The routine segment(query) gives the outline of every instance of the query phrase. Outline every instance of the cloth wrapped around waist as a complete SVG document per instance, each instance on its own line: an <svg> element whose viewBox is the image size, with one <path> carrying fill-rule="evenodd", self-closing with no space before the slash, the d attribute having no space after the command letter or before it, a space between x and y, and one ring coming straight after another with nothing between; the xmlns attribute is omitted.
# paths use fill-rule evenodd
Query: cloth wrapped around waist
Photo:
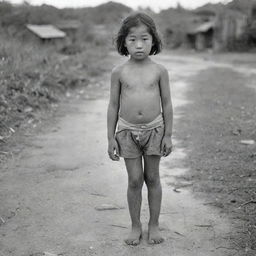
<svg viewBox="0 0 256 256"><path fill-rule="evenodd" d="M141 131L145 130L149 130L154 129L156 128L164 125L164 122L162 114L159 114L154 120L148 123L138 124L134 124L130 123L123 119L124 118L119 117L118 122L118 127L117 132L119 132L125 130L141 130Z"/></svg>

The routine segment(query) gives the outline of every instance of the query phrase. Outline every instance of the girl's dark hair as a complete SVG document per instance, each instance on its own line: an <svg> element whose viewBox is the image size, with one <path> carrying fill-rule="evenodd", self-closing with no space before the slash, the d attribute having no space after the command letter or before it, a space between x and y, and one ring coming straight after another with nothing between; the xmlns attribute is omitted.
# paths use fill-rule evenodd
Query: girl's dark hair
<svg viewBox="0 0 256 256"><path fill-rule="evenodd" d="M116 40L116 47L119 54L122 55L128 56L129 54L127 49L125 46L125 39L127 36L129 32L130 28L135 27L141 24L147 25L148 31L151 35L153 39L152 49L151 47L150 55L155 55L159 53L161 51L162 47L162 43L156 29L156 26L152 18L148 15L144 13L140 12L137 12L130 15L126 18L123 21L120 29L117 35Z"/></svg>

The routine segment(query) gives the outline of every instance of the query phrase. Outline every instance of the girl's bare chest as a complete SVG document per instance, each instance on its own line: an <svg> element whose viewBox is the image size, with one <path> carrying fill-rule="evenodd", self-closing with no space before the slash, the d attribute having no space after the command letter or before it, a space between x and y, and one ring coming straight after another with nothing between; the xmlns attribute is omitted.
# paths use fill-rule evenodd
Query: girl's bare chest
<svg viewBox="0 0 256 256"><path fill-rule="evenodd" d="M122 88L124 89L131 90L143 90L152 89L156 87L158 87L159 81L159 79L157 75L153 74L146 74L148 75L140 74L132 74L128 73L130 74L124 74L121 78L120 80Z"/></svg>

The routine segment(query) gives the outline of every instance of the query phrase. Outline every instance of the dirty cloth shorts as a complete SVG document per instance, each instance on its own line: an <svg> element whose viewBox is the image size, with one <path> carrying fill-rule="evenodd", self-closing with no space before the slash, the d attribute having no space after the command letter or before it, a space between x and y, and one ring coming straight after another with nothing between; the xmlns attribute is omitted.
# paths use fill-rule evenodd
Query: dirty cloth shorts
<svg viewBox="0 0 256 256"><path fill-rule="evenodd" d="M118 124L118 128L116 134L116 139L118 143L120 156L124 158L135 158L139 157L143 155L157 155L162 156L161 149L161 144L164 132L164 123L162 113L151 122L144 124L134 124L130 123L119 117Z"/></svg>

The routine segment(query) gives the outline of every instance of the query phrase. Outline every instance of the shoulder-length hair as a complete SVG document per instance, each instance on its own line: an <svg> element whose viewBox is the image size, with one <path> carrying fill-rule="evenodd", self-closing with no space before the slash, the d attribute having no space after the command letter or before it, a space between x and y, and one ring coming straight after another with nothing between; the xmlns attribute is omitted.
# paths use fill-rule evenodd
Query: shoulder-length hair
<svg viewBox="0 0 256 256"><path fill-rule="evenodd" d="M117 50L120 55L128 56L129 54L127 49L125 46L125 39L127 36L130 30L130 28L135 27L141 24L143 24L148 27L148 32L151 34L153 41L152 47L150 53L150 55L155 55L159 53L161 51L162 47L162 43L160 38L157 32L156 26L152 18L148 15L144 13L140 12L135 12L123 20L121 27L118 33L115 41Z"/></svg>

